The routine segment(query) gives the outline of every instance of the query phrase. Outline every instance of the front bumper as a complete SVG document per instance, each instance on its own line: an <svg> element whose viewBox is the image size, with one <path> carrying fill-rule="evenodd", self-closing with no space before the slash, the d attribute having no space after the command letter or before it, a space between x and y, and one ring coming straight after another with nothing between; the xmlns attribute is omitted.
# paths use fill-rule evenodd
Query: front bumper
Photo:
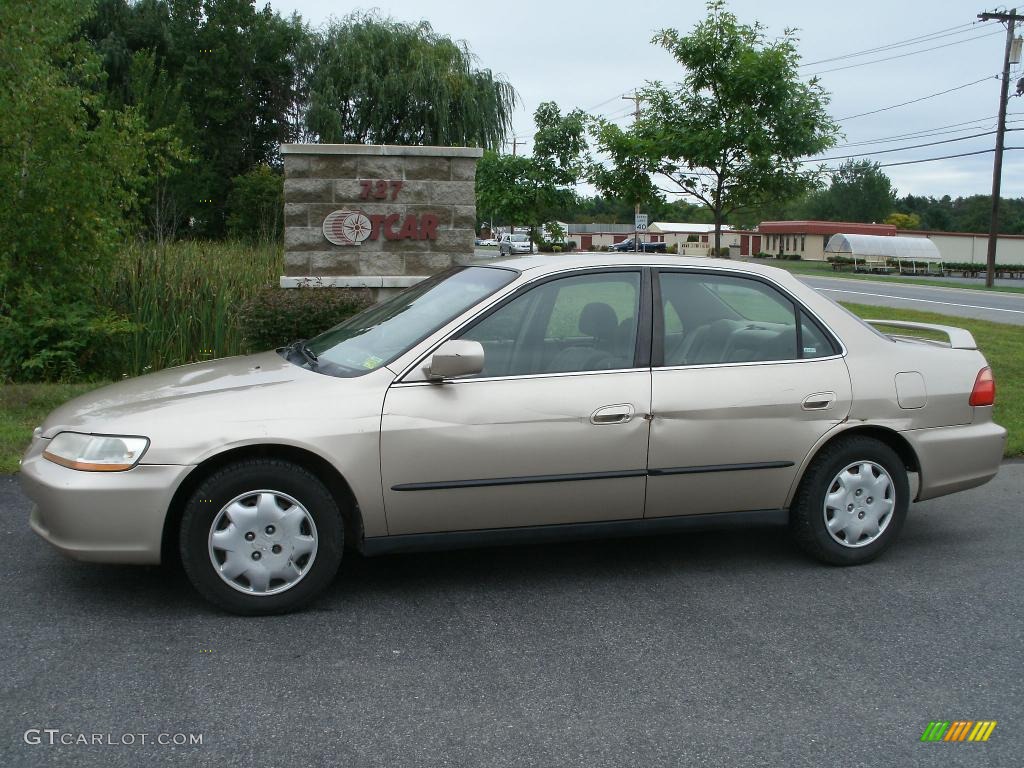
<svg viewBox="0 0 1024 768"><path fill-rule="evenodd" d="M910 430L901 433L910 443L920 463L920 486L916 501L930 499L979 486L991 480L998 472L1005 450L1007 430L989 420L968 425Z"/></svg>
<svg viewBox="0 0 1024 768"><path fill-rule="evenodd" d="M74 470L52 463L31 449L21 465L20 480L25 493L34 503L29 525L37 534L64 554L77 560L113 563L158 564L160 560L163 525L174 492L192 467L177 465L140 465L124 472L89 472Z"/></svg>

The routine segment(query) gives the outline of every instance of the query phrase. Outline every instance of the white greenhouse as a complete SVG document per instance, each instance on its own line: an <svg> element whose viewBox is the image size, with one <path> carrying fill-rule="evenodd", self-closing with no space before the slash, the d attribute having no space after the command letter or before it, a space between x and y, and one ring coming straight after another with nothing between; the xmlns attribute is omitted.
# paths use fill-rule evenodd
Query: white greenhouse
<svg viewBox="0 0 1024 768"><path fill-rule="evenodd" d="M886 268L891 262L895 262L900 272L907 270L916 273L919 265L924 263L925 271L929 271L932 264L936 264L941 272L942 257L936 245L929 238L854 234L835 234L829 239L824 253L852 258L855 271L859 269L876 270Z"/></svg>

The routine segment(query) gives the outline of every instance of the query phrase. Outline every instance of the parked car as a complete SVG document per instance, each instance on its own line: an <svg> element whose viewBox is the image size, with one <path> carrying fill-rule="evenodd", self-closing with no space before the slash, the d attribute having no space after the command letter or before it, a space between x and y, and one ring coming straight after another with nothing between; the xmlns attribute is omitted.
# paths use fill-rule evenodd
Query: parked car
<svg viewBox="0 0 1024 768"><path fill-rule="evenodd" d="M267 352L176 367L107 386L56 408L36 431L21 465L21 481L33 503L30 526L59 551L83 561L153 564L178 557L195 588L215 604L240 614L269 614L294 609L330 585L347 548L372 554L589 536L650 534L717 525L788 524L799 547L823 562L844 565L868 562L894 543L911 503L982 485L998 472L1007 432L991 420L996 384L970 333L946 326L888 322L887 326L937 330L947 343L883 334L782 270L753 263L647 256L611 263L603 256L537 256L455 268L430 278L310 340Z"/></svg>
<svg viewBox="0 0 1024 768"><path fill-rule="evenodd" d="M655 252L662 253L666 252L667 247L665 242L648 242L640 241L640 251L647 253L651 253ZM611 246L609 250L621 252L636 252L636 247L632 237Z"/></svg>
<svg viewBox="0 0 1024 768"><path fill-rule="evenodd" d="M494 247L498 246L498 240L493 238L486 239L478 240L477 245L484 247Z"/></svg>
<svg viewBox="0 0 1024 768"><path fill-rule="evenodd" d="M534 253L535 249L528 235L517 233L502 235L499 241L499 251L501 255L530 254Z"/></svg>

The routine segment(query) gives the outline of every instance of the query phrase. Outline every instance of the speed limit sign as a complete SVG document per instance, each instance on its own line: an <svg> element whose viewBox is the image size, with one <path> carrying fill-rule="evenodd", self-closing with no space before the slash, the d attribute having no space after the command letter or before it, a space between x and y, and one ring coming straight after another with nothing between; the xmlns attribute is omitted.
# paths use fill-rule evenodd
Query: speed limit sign
<svg viewBox="0 0 1024 768"><path fill-rule="evenodd" d="M635 214L635 231L646 231L648 226L648 214Z"/></svg>

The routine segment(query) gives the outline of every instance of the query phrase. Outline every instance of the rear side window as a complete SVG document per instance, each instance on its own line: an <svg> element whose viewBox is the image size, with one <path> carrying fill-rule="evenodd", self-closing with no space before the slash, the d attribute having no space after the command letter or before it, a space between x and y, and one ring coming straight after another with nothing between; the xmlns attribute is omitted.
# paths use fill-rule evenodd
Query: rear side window
<svg viewBox="0 0 1024 768"><path fill-rule="evenodd" d="M800 315L801 323L800 327L801 333L801 358L809 358L826 357L837 353L837 350L830 339L808 315L805 311L801 310Z"/></svg>
<svg viewBox="0 0 1024 768"><path fill-rule="evenodd" d="M758 280L728 275L662 272L659 276L662 300L661 317L663 352L663 364L667 366L699 365L791 360L829 356L836 352L827 334L790 298L773 287Z"/></svg>

